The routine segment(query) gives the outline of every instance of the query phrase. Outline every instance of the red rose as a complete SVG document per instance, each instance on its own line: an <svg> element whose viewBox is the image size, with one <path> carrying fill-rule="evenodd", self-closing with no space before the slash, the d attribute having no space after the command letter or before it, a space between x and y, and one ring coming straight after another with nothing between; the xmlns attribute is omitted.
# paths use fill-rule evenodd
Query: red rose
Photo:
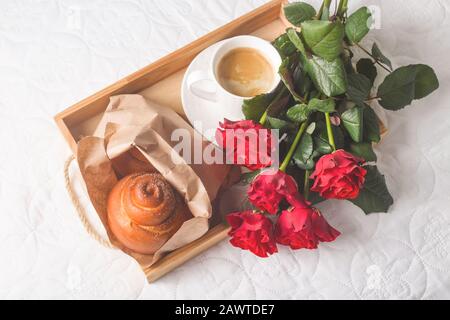
<svg viewBox="0 0 450 320"><path fill-rule="evenodd" d="M248 250L260 257L264 258L279 251L278 250L273 234L273 224L268 218L260 214L256 214L250 211L239 213L234 213L227 216L227 220L232 228L229 234L232 238L229 242L234 246L244 250Z"/></svg>
<svg viewBox="0 0 450 320"><path fill-rule="evenodd" d="M339 150L331 154L323 156L318 162L314 173L312 174L311 179L316 179L311 190L319 193L324 199L356 199L359 195L360 190L364 184L367 172L361 165L365 161L343 150Z"/></svg>
<svg viewBox="0 0 450 320"><path fill-rule="evenodd" d="M280 244L288 246L295 250L300 249L317 249L319 242L333 242L341 233L329 225L318 209L311 207L298 196L295 198L288 198L293 206L294 207L290 210L283 211L279 218L275 228L275 233L276 241Z"/></svg>
<svg viewBox="0 0 450 320"><path fill-rule="evenodd" d="M272 143L272 134L269 129L265 129L262 125L249 120L233 122L225 119L223 123L220 123L220 128L217 129L216 136L216 140L219 146L225 150L227 154L227 159L231 159L233 164L242 165L253 171L261 169L270 166L272 163L271 157Z"/></svg>
<svg viewBox="0 0 450 320"><path fill-rule="evenodd" d="M275 215L278 211L280 202L288 196L298 193L298 187L295 181L292 177L281 171L278 171L271 169L260 174L254 179L249 188L248 193L248 199L254 206L261 210L267 211L269 213Z"/></svg>

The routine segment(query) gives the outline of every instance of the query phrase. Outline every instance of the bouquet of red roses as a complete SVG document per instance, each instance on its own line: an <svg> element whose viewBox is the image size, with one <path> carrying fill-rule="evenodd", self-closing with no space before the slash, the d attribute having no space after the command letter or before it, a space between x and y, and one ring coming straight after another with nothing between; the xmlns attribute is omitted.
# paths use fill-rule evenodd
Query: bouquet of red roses
<svg viewBox="0 0 450 320"><path fill-rule="evenodd" d="M393 202L384 178L374 163L378 160L372 146L381 140L379 119L369 103L377 102L385 109L395 111L410 105L412 101L426 97L439 87L439 82L432 68L423 64L409 65L393 70L391 61L383 54L377 44L373 44L371 52L359 43L369 32L373 22L371 12L364 6L351 15L347 14L348 0L340 0L332 11L331 0L325 0L318 12L309 4L302 2L290 3L284 7L285 16L295 26L272 42L284 60L279 70L282 81L274 91L245 101L242 108L247 120L235 122L225 120L217 131L217 141L234 163L245 166L252 172L243 175L243 180L250 181L247 198L255 210L228 214L227 219L231 227L231 244L264 258L277 252L277 244L289 246L293 249L317 249L319 242L332 242L341 234L329 225L319 210L313 205L328 199L350 200L367 214L378 212L387 212ZM284 159L279 168L273 169L272 151L278 144L280 152L280 159ZM378 88L373 87L380 70L388 74ZM365 53L367 57L354 62L355 50ZM273 133L276 129L283 135L279 141Z"/></svg>

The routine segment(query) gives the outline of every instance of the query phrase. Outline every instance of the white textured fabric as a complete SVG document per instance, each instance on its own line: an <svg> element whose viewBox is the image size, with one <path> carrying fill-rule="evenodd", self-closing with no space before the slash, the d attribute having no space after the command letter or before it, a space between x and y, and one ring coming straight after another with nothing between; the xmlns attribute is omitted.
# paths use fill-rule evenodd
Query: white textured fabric
<svg viewBox="0 0 450 320"><path fill-rule="evenodd" d="M77 218L64 188L62 169L64 161L70 152L52 120L52 116L72 104L225 23L264 3L264 0L17 0L0 2L0 251L0 298L137 298L141 299L212 298L270 298L331 299L401 298L434 299L450 298L450 86L450 0L385 0L351 1L353 7L361 3L377 5L380 9L382 26L371 35L397 64L416 62L428 63L436 69L441 82L441 89L431 97L397 113L388 113L390 133L378 148L379 162L396 202L389 214L365 216L349 203L329 202L321 207L327 217L343 234L335 243L322 245L318 251L292 251L282 248L280 253L266 260L259 259L224 242L189 262L155 284L148 285L138 266L132 259L117 251L105 249L89 238Z"/></svg>

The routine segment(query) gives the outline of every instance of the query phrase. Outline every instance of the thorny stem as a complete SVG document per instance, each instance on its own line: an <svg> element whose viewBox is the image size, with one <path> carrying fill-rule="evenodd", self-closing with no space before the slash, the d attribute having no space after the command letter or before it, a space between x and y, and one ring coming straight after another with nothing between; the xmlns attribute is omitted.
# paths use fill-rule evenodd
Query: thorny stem
<svg viewBox="0 0 450 320"><path fill-rule="evenodd" d="M340 0L339 6L338 7L337 14L342 17L343 17L346 12L347 12L348 8L348 0Z"/></svg>
<svg viewBox="0 0 450 320"><path fill-rule="evenodd" d="M268 115L268 111L266 110L260 120L260 124L264 126L267 120Z"/></svg>
<svg viewBox="0 0 450 320"><path fill-rule="evenodd" d="M331 122L330 113L326 113L325 115L326 119L326 124L328 137L329 143L333 149L333 151L336 151L336 148L334 136Z"/></svg>
<svg viewBox="0 0 450 320"><path fill-rule="evenodd" d="M319 18L317 19L321 19L325 8L330 9L332 0L324 0L320 9L317 17Z"/></svg>
<svg viewBox="0 0 450 320"><path fill-rule="evenodd" d="M285 172L300 142L303 135L306 130L308 125L308 121L305 121L301 126L296 136L294 141L289 150L280 168L280 171Z"/></svg>
<svg viewBox="0 0 450 320"><path fill-rule="evenodd" d="M338 13L338 0L336 0L335 3L334 17L336 17Z"/></svg>
<svg viewBox="0 0 450 320"><path fill-rule="evenodd" d="M310 188L310 177L311 173L310 170L306 170L305 172L304 189L304 196L306 200L307 201L308 201Z"/></svg>
<svg viewBox="0 0 450 320"><path fill-rule="evenodd" d="M372 58L376 64L377 64L389 73L392 73L392 71L390 70L385 66L377 59L366 49L360 45L358 44L356 44L359 48Z"/></svg>

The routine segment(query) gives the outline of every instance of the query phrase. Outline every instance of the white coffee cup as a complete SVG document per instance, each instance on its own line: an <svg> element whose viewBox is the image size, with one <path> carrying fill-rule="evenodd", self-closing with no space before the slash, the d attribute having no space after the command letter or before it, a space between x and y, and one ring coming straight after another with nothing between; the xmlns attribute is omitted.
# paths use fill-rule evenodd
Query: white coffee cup
<svg viewBox="0 0 450 320"><path fill-rule="evenodd" d="M187 85L192 94L200 98L214 103L224 118L235 121L243 119L242 105L245 100L253 97L246 97L238 96L228 91L219 83L217 73L219 64L224 57L231 51L238 48L250 48L255 49L266 58L273 68L274 79L272 87L268 92L274 90L278 85L281 80L278 71L279 67L282 62L281 58L277 50L268 42L260 38L252 36L238 36L224 41L216 50L213 55L209 65L204 70L192 72L187 79Z"/></svg>

